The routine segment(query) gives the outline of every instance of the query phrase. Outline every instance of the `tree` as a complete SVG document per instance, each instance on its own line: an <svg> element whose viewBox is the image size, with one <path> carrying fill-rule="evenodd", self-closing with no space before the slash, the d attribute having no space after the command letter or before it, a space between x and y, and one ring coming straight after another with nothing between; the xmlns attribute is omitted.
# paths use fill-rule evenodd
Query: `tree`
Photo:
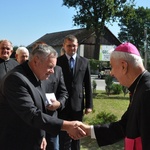
<svg viewBox="0 0 150 150"><path fill-rule="evenodd" d="M67 6L68 8L73 7L75 8L77 14L73 16L74 25L77 26L83 27L88 29L94 31L96 36L95 40L95 44L94 59L99 59L100 38L104 33L104 28L106 24L106 23L113 22L118 18L118 16L123 10L126 5L128 5L133 4L130 6L134 6L133 5L134 0L131 0L130 3L127 4L127 0L63 0L63 5Z"/></svg>
<svg viewBox="0 0 150 150"><path fill-rule="evenodd" d="M129 41L135 45L141 52L142 56L144 56L144 46L145 38L148 38L148 41L150 41L150 28L148 28L150 25L150 9L142 7L139 7L136 9L129 7L127 7L126 10L130 9L130 12L132 9L132 15L129 17L124 17L126 16L125 13L127 12L124 12L124 14L121 18L119 22L120 29L120 33L118 34L119 38L122 42ZM148 34L146 36L148 37L145 37L145 33L144 34L145 28L147 28L147 32Z"/></svg>
<svg viewBox="0 0 150 150"><path fill-rule="evenodd" d="M19 46L14 46L13 48L13 52L11 56L10 55L11 58L15 58L16 51L18 47Z"/></svg>
<svg viewBox="0 0 150 150"><path fill-rule="evenodd" d="M97 92L96 91L97 84L95 80L94 79L92 83L93 89L93 93Z"/></svg>
<svg viewBox="0 0 150 150"><path fill-rule="evenodd" d="M105 85L106 83L105 89L108 96L109 96L113 88L113 77L109 75L107 75L105 79Z"/></svg>

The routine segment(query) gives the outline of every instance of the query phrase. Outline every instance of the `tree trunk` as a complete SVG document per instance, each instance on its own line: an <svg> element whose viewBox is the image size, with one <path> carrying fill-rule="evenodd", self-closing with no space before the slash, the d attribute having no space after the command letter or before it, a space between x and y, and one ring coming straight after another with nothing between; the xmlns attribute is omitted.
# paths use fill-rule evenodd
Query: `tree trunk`
<svg viewBox="0 0 150 150"><path fill-rule="evenodd" d="M99 37L97 36L96 35L95 44L94 55L94 59L99 60L100 50L100 35Z"/></svg>

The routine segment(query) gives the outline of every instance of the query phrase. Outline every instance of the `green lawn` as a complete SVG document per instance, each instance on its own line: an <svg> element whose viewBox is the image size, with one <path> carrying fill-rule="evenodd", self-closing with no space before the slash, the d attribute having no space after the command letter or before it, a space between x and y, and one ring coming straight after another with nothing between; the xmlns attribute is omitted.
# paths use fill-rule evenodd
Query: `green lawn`
<svg viewBox="0 0 150 150"><path fill-rule="evenodd" d="M95 98L93 100L94 109L93 113L92 113L88 115L84 116L84 123L87 123L99 113L104 111L104 112L113 114L118 117L118 121L122 115L126 110L128 106L129 102L129 100L128 93L124 98L124 95L123 94L117 95L113 95L107 96L105 92L106 91L98 91ZM121 141L112 145L106 146L99 148L97 144L96 140L93 140L89 138L91 137L88 137L81 139L81 150L123 150L123 141Z"/></svg>

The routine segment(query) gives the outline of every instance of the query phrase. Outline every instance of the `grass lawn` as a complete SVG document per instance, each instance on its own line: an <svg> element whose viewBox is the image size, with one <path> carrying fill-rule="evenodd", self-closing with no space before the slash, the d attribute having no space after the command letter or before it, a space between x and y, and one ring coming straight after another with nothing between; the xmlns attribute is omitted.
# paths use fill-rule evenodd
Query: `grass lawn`
<svg viewBox="0 0 150 150"><path fill-rule="evenodd" d="M129 98L128 93L125 97L123 94L123 93L119 95L113 95L107 96L105 92L106 91L97 91L95 98L93 100L94 109L93 107L93 113L92 113L88 115L84 116L84 120L83 122L88 124L91 119L95 117L98 113L103 112L114 114L117 118L119 120L122 115L126 110L128 106L129 102ZM81 139L81 150L123 150L123 141L121 141L112 145L106 146L99 148L99 146L97 144L96 140L90 139L90 137L86 137L86 138Z"/></svg>

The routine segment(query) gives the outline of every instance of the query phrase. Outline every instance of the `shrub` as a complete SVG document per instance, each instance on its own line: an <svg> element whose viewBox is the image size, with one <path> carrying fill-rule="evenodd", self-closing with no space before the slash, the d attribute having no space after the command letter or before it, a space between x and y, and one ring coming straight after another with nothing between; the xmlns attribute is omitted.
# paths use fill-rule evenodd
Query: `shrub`
<svg viewBox="0 0 150 150"><path fill-rule="evenodd" d="M104 124L112 122L117 121L117 117L114 115L110 113L107 113L103 111L103 112L98 113L95 118L94 118L88 123L93 125L100 124Z"/></svg>
<svg viewBox="0 0 150 150"><path fill-rule="evenodd" d="M113 81L113 77L109 75L108 74L105 78L106 87L105 87L107 95L110 95L112 89Z"/></svg>
<svg viewBox="0 0 150 150"><path fill-rule="evenodd" d="M92 83L93 89L93 93L97 92L96 91L97 84L95 80L94 79Z"/></svg>
<svg viewBox="0 0 150 150"><path fill-rule="evenodd" d="M99 61L94 59L90 59L90 66L91 72L95 72L97 69L98 71Z"/></svg>
<svg viewBox="0 0 150 150"><path fill-rule="evenodd" d="M119 84L113 84L112 87L113 94L120 94L122 91L122 86Z"/></svg>

